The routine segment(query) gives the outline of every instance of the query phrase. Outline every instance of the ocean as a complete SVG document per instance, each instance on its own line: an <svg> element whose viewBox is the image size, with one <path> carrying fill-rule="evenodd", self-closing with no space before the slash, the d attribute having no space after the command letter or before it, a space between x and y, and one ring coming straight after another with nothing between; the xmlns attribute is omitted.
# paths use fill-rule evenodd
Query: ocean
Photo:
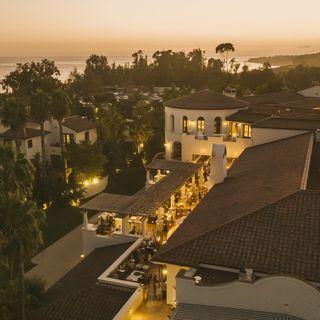
<svg viewBox="0 0 320 320"><path fill-rule="evenodd" d="M0 57L0 81L8 74L15 69L17 63L24 63L30 61L40 61L45 58L55 61L55 65L56 64L60 71L60 78L63 82L68 78L71 72L76 68L79 72L83 72L85 67L85 62L87 57ZM115 63L117 65L123 65L132 61L132 56L109 56L108 59L109 64ZM249 63L245 62L251 57L238 57L237 60L241 65L240 69L241 71L242 65L247 64L250 70L255 69L261 66L261 64L253 63Z"/></svg>

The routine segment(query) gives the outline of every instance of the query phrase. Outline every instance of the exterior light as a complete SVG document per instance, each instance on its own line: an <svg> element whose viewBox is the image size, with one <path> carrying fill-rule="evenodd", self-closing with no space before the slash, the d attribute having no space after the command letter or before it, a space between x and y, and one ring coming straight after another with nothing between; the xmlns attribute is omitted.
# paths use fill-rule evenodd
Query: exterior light
<svg viewBox="0 0 320 320"><path fill-rule="evenodd" d="M92 179L92 183L95 184L97 184L99 181L99 179L95 177L95 178Z"/></svg>
<svg viewBox="0 0 320 320"><path fill-rule="evenodd" d="M84 180L84 183L83 181L84 186L89 186L90 185L90 181L88 180Z"/></svg>
<svg viewBox="0 0 320 320"><path fill-rule="evenodd" d="M84 258L84 254L82 254L80 256L82 260Z"/></svg>
<svg viewBox="0 0 320 320"><path fill-rule="evenodd" d="M142 144L141 142L139 146L141 147L139 148L141 148L145 147L144 146L143 142Z"/></svg>
<svg viewBox="0 0 320 320"><path fill-rule="evenodd" d="M167 147L167 145L168 144L164 143L164 147Z"/></svg>
<svg viewBox="0 0 320 320"><path fill-rule="evenodd" d="M167 269L163 269L162 272L163 275L167 275Z"/></svg>

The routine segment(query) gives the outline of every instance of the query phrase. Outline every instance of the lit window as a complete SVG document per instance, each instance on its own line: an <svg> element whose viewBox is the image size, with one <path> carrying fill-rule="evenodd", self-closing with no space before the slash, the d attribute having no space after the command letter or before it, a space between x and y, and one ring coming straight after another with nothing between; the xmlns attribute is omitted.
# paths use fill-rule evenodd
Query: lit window
<svg viewBox="0 0 320 320"><path fill-rule="evenodd" d="M65 134L64 137L64 143L67 144L71 144L73 141L73 135L71 134Z"/></svg>
<svg viewBox="0 0 320 320"><path fill-rule="evenodd" d="M197 132L200 133L204 133L205 131L205 121L203 117L199 117L197 120Z"/></svg>
<svg viewBox="0 0 320 320"><path fill-rule="evenodd" d="M238 124L234 122L230 122L229 125L229 135L233 137L238 137Z"/></svg>
<svg viewBox="0 0 320 320"><path fill-rule="evenodd" d="M183 133L187 133L188 131L188 118L185 116L184 115L182 123Z"/></svg>
<svg viewBox="0 0 320 320"><path fill-rule="evenodd" d="M246 124L244 124L243 127L243 137L246 138L251 138L251 126Z"/></svg>
<svg viewBox="0 0 320 320"><path fill-rule="evenodd" d="M28 149L33 148L33 140L31 139L30 138L27 142Z"/></svg>

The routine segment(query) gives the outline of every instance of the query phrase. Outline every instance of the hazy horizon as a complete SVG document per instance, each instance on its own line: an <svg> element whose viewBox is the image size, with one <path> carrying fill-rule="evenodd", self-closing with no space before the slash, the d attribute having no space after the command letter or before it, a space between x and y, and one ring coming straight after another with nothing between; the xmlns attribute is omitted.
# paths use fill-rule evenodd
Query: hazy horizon
<svg viewBox="0 0 320 320"><path fill-rule="evenodd" d="M218 3L208 0L162 0L162 2L141 0L137 2L126 0L90 0L65 1L33 0L26 1L14 0L2 0L0 15L0 57L51 56L87 56L92 53L104 54L108 56L127 56L140 49L150 55L154 50L169 49L187 51L198 47L203 48L208 56L212 56L216 45L222 42L232 42L236 46L236 56L250 56L284 54L300 54L320 51L320 31L318 17L320 2L312 0L297 3L287 0L278 1L270 0L263 7L254 0L231 0L227 3Z"/></svg>

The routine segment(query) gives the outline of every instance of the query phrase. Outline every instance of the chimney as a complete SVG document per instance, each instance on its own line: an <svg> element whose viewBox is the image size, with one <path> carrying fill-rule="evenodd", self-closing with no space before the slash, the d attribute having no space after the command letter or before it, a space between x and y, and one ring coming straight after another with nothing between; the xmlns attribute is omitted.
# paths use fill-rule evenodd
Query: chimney
<svg viewBox="0 0 320 320"><path fill-rule="evenodd" d="M212 154L210 164L210 175L208 181L208 186L210 190L215 184L222 183L226 177L227 175L227 161L226 146L222 144L213 144L212 150Z"/></svg>

